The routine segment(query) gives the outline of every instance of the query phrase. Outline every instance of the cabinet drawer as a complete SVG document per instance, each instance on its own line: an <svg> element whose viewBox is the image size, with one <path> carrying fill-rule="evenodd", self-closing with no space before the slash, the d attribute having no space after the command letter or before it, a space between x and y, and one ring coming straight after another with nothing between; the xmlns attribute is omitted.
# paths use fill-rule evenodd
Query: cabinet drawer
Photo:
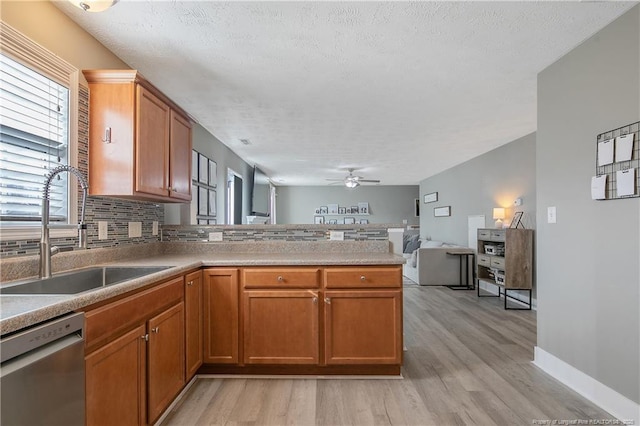
<svg viewBox="0 0 640 426"><path fill-rule="evenodd" d="M242 270L242 281L245 288L317 288L320 284L320 268L251 268Z"/></svg>
<svg viewBox="0 0 640 426"><path fill-rule="evenodd" d="M506 239L506 234L505 230L491 230L490 233L490 240L493 241L500 242L504 242Z"/></svg>
<svg viewBox="0 0 640 426"><path fill-rule="evenodd" d="M505 259L502 257L492 257L490 260L490 266L504 270L505 266Z"/></svg>
<svg viewBox="0 0 640 426"><path fill-rule="evenodd" d="M483 254L478 254L477 257L477 261L478 265L483 266L489 267L491 263L491 257Z"/></svg>
<svg viewBox="0 0 640 426"><path fill-rule="evenodd" d="M490 239L491 231L487 229L478 229L478 239L483 240L488 240Z"/></svg>
<svg viewBox="0 0 640 426"><path fill-rule="evenodd" d="M117 337L135 326L143 323L153 314L182 300L184 292L183 285L183 277L179 277L145 291L136 294L87 312L85 316L85 336L87 352Z"/></svg>
<svg viewBox="0 0 640 426"><path fill-rule="evenodd" d="M390 267L359 267L355 268L351 267L339 268L325 268L324 272L325 288L360 288L383 287L402 287L402 266L392 266Z"/></svg>

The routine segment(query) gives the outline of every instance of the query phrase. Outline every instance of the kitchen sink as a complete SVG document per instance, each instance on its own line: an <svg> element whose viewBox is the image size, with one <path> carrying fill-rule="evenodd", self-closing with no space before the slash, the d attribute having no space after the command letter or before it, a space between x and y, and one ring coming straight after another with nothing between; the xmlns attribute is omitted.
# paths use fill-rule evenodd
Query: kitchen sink
<svg viewBox="0 0 640 426"><path fill-rule="evenodd" d="M74 294L97 288L104 287L119 283L130 279L137 278L169 268L170 267L102 267L98 268L90 268L57 275L50 278L40 279L35 279L7 286L0 287L0 294L12 294L16 295L35 294Z"/></svg>

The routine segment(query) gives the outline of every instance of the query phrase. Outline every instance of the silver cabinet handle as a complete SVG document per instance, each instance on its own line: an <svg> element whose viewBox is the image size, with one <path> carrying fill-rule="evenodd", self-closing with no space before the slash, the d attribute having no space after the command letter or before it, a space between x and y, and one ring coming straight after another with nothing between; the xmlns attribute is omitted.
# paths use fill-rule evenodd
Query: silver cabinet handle
<svg viewBox="0 0 640 426"><path fill-rule="evenodd" d="M189 281L187 284L188 286L192 286L193 285L193 281Z"/></svg>
<svg viewBox="0 0 640 426"><path fill-rule="evenodd" d="M284 280L283 276L278 276L277 279L277 281L281 282L285 281Z"/></svg>
<svg viewBox="0 0 640 426"><path fill-rule="evenodd" d="M331 304L331 299L327 297L325 297L324 302L327 304Z"/></svg>
<svg viewBox="0 0 640 426"><path fill-rule="evenodd" d="M366 278L363 274L361 277L360 275L360 280L363 281L367 280L366 279Z"/></svg>
<svg viewBox="0 0 640 426"><path fill-rule="evenodd" d="M156 328L152 328L151 331L154 333L159 333L159 327L154 327Z"/></svg>
<svg viewBox="0 0 640 426"><path fill-rule="evenodd" d="M313 297L312 300L313 304L317 304L318 300L318 299L317 297Z"/></svg>
<svg viewBox="0 0 640 426"><path fill-rule="evenodd" d="M147 341L149 340L149 336L150 335L146 334L142 336L141 335L141 339Z"/></svg>

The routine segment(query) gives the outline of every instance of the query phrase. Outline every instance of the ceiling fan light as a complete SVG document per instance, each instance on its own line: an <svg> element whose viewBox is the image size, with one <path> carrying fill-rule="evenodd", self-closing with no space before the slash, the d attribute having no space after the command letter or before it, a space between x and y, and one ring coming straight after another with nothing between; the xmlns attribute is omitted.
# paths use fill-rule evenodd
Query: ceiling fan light
<svg viewBox="0 0 640 426"><path fill-rule="evenodd" d="M345 180L345 186L348 188L354 188L358 186L359 186L359 182L356 180L352 179L349 179Z"/></svg>
<svg viewBox="0 0 640 426"><path fill-rule="evenodd" d="M85 11L94 13L101 12L106 10L118 2L120 0L69 0L73 5Z"/></svg>

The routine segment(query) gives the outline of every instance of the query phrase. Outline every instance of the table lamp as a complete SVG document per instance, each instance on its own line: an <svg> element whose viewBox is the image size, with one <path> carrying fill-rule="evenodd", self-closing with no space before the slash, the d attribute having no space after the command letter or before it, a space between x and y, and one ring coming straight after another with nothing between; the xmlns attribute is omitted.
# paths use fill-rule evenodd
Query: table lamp
<svg viewBox="0 0 640 426"><path fill-rule="evenodd" d="M503 208L493 208L493 218L495 221L495 228L502 228L503 226L503 221L502 221L505 217L505 209Z"/></svg>

